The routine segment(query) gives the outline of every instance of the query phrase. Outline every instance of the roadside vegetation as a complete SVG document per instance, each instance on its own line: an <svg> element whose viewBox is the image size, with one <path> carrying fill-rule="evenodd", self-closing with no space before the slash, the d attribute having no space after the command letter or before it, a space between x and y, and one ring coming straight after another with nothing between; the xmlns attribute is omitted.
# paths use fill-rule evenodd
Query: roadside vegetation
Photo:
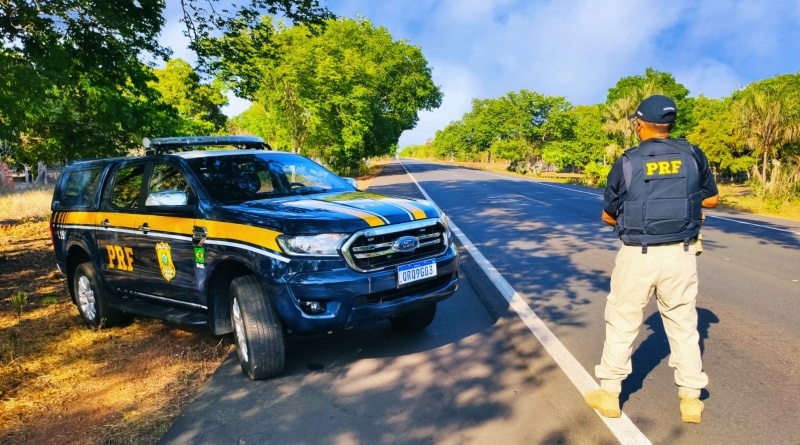
<svg viewBox="0 0 800 445"><path fill-rule="evenodd" d="M496 98L474 99L471 110L436 133L435 138L422 145L404 147L402 156L458 162L475 162L503 166L507 171L533 176L578 174L576 181L591 186L603 187L611 166L627 148L638 145L629 117L643 99L654 94L664 94L674 99L678 107L678 116L672 137L684 137L704 150L719 184L735 187L745 186L746 190L731 197L726 203L742 209L779 215L792 214L800 198L800 74L784 74L752 83L724 98L690 97L689 90L668 73L648 68L643 75L623 77L610 89L605 102L592 105L573 105L563 97L545 95L525 89Z"/></svg>

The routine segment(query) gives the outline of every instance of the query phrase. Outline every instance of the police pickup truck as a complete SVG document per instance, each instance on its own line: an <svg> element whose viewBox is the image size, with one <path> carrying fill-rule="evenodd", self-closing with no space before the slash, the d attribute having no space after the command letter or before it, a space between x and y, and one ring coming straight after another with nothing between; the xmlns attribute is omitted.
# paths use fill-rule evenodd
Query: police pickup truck
<svg viewBox="0 0 800 445"><path fill-rule="evenodd" d="M242 369L253 380L281 374L285 361L285 335L312 335L350 328L366 322L387 319L399 330L421 330L433 322L437 303L457 291L459 261L445 215L429 201L377 195L357 190L354 180L342 178L304 156L271 150L259 137L177 137L145 140L145 156L73 161L65 168L57 183L52 202L51 230L57 267L65 275L70 294L84 322L92 328L112 327L127 314L158 318L177 323L208 325L216 336L233 332Z"/></svg>

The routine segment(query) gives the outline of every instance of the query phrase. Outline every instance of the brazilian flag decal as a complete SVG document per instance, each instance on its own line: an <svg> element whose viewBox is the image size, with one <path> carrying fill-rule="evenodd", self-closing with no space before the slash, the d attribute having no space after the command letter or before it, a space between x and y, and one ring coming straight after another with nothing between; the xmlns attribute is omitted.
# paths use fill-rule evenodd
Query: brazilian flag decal
<svg viewBox="0 0 800 445"><path fill-rule="evenodd" d="M198 264L204 264L205 257L204 248L205 247L194 247L194 255L195 263Z"/></svg>

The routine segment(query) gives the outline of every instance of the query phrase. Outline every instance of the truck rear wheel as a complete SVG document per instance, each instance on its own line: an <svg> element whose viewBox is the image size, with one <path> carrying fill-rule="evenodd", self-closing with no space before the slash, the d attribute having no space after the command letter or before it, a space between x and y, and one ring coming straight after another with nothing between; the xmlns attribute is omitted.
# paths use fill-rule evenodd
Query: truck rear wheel
<svg viewBox="0 0 800 445"><path fill-rule="evenodd" d="M231 316L240 364L244 373L254 380L262 379L278 375L283 371L285 363L285 347L282 323L273 303L263 286L254 275L246 275L233 280L230 287L231 305Z"/></svg>
<svg viewBox="0 0 800 445"><path fill-rule="evenodd" d="M98 281L97 276L91 263L89 262L84 262L77 267L73 279L73 288L76 304L82 319L86 325L92 328L103 328L112 327L120 323L122 316L122 312L107 305L107 301L109 296L109 291L103 284Z"/></svg>
<svg viewBox="0 0 800 445"><path fill-rule="evenodd" d="M432 323L435 317L437 305L438 304L434 303L431 305L421 308L400 316L391 318L390 321L395 328L402 331L419 331L424 329Z"/></svg>

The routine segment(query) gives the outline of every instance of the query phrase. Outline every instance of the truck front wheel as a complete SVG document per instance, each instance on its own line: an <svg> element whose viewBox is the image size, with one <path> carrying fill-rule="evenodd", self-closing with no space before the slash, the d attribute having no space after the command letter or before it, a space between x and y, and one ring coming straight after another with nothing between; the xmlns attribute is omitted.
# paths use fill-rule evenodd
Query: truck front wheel
<svg viewBox="0 0 800 445"><path fill-rule="evenodd" d="M73 279L73 288L76 304L82 319L86 325L92 328L99 328L112 327L120 323L122 316L122 312L107 305L107 300L110 293L104 285L98 280L94 268L90 262L84 262L77 267Z"/></svg>
<svg viewBox="0 0 800 445"><path fill-rule="evenodd" d="M244 373L254 380L262 379L279 375L283 370L285 363L285 347L282 323L273 303L263 286L252 274L234 279L230 285L231 307L231 316L240 364Z"/></svg>

